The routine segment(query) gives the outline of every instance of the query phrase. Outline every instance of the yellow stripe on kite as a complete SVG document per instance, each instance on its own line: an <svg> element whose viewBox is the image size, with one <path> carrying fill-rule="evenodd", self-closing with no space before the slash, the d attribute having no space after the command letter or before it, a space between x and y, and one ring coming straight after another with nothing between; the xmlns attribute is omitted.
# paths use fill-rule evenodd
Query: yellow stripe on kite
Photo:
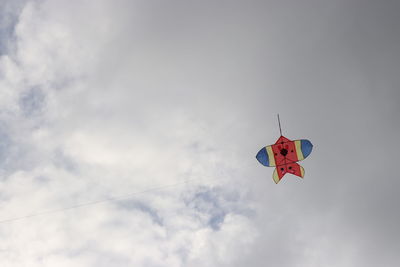
<svg viewBox="0 0 400 267"><path fill-rule="evenodd" d="M276 166L275 162L274 153L271 146L267 146L266 149L268 155L269 165L270 166Z"/></svg>
<svg viewBox="0 0 400 267"><path fill-rule="evenodd" d="M299 161L304 159L304 158L301 148L301 140L295 140L297 141L293 141L295 142L296 152L297 153L297 157Z"/></svg>
<svg viewBox="0 0 400 267"><path fill-rule="evenodd" d="M305 171L303 167L301 165L300 168L301 176L303 179L305 172Z"/></svg>
<svg viewBox="0 0 400 267"><path fill-rule="evenodd" d="M276 184L278 184L280 180L277 172L277 170L275 167L273 174L273 179Z"/></svg>

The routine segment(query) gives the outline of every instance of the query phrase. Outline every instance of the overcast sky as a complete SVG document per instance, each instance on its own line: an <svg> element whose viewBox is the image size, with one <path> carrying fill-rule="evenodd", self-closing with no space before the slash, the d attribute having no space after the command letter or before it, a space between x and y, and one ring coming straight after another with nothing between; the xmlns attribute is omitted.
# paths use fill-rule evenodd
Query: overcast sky
<svg viewBox="0 0 400 267"><path fill-rule="evenodd" d="M400 263L399 153L400 115L400 1L325 0L280 1L106 0L65 1L39 0L0 0L0 266L5 267L123 267L127 266L160 267L266 267L334 267L397 267ZM290 139L308 139L315 145L312 154L301 163L306 173L304 180L287 174L277 186L272 179L273 169L264 167L256 161L255 154L264 146L274 143L279 136L276 113L281 115L283 134ZM128 198L17 220L12 219L128 195Z"/></svg>

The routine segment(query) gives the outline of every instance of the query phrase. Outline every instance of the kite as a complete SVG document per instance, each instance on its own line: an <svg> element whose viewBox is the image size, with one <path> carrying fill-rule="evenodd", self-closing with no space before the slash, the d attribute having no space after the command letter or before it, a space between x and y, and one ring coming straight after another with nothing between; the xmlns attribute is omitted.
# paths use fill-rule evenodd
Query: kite
<svg viewBox="0 0 400 267"><path fill-rule="evenodd" d="M275 144L264 147L257 153L256 157L259 162L263 165L269 167L276 167L273 173L273 179L277 185L282 178L285 174L289 173L303 178L305 173L304 168L295 162L303 160L310 155L313 147L312 143L308 140L304 139L298 140L291 140L283 136L282 134L279 117L278 113L278 119L280 131L281 135L275 143Z"/></svg>

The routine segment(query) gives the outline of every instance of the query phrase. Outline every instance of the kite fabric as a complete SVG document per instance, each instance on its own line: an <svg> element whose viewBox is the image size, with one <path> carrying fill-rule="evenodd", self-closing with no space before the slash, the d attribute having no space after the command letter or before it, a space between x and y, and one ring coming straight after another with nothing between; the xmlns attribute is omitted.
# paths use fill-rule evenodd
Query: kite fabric
<svg viewBox="0 0 400 267"><path fill-rule="evenodd" d="M309 156L312 150L313 146L310 141L305 139L297 140L292 141L287 138L281 135L278 140L272 145L267 146L263 148L257 153L256 157L259 162L263 165L269 167L276 167L273 173L273 179L277 184L287 172L297 176L303 178L305 173L303 167L296 163L297 162L302 160Z"/></svg>

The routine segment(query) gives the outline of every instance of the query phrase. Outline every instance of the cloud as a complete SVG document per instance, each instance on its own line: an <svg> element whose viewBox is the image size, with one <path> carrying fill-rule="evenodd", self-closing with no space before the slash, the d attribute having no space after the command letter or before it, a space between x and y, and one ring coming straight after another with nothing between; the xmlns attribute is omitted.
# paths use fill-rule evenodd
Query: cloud
<svg viewBox="0 0 400 267"><path fill-rule="evenodd" d="M2 91L6 96L2 103L2 121L4 128L1 191L3 220L38 214L104 199L116 197L191 180L187 185L179 185L136 195L128 199L11 222L0 233L4 241L1 247L2 266L113 266L181 266L207 263L232 262L226 257L243 244L251 243L254 230L249 215L243 212L249 199L245 197L245 191L223 186L226 182L217 179L227 178L232 170L223 153L216 151L216 143L208 131L214 124L200 118L178 103L172 95L178 96L182 89L164 87L160 82L150 81L150 76L157 77L157 70L152 71L144 58L139 62L129 58L147 45L142 44L132 51L129 47L120 47L119 42L136 42L136 36L125 32L133 30L130 22L138 18L126 10L140 8L134 4L126 2L115 5L106 0L95 5L89 2L75 3L43 1L39 2L31 1L24 5L15 27L13 49L1 57L2 79ZM218 248L225 239L230 242L243 234L249 234L248 238L234 245ZM203 202L214 208L196 208ZM204 258L208 253L214 253L216 257ZM215 251L205 244L214 243ZM152 50L148 49L145 53L150 57ZM213 196L209 200L200 196Z"/></svg>
<svg viewBox="0 0 400 267"><path fill-rule="evenodd" d="M112 198L116 200L1 224L0 266L266 266L396 266L398 246L396 230L400 217L397 211L396 139L398 131L398 54L396 43L399 37L395 3L316 2L204 1L100 1L37 1L5 2L0 30L1 45L0 72L0 184L1 220L65 208ZM314 143L314 152L303 164L306 170L305 180L289 176L276 186L270 176L272 171L259 165L253 156L261 147L274 142L279 132L275 121L278 111L281 115L284 136L295 139L308 138Z"/></svg>

